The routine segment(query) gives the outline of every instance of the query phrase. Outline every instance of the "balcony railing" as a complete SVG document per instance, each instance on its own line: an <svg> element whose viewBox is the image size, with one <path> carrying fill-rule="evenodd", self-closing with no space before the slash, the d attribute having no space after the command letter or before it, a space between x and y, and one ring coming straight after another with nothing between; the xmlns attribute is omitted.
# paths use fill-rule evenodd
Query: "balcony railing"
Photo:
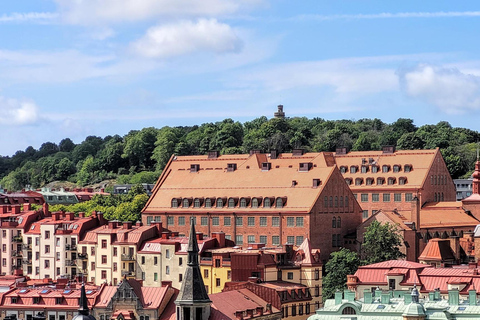
<svg viewBox="0 0 480 320"><path fill-rule="evenodd" d="M66 266L76 266L76 264L75 260L66 260L65 263Z"/></svg>
<svg viewBox="0 0 480 320"><path fill-rule="evenodd" d="M22 247L23 250L32 250L32 245L30 244L23 244Z"/></svg>
<svg viewBox="0 0 480 320"><path fill-rule="evenodd" d="M23 237L21 236L14 236L12 239L13 242L21 242L23 241Z"/></svg>
<svg viewBox="0 0 480 320"><path fill-rule="evenodd" d="M136 259L135 255L134 254L132 255L126 254L122 254L121 257L121 261L135 261Z"/></svg>
<svg viewBox="0 0 480 320"><path fill-rule="evenodd" d="M12 265L12 268L13 270L22 269L22 265Z"/></svg>
<svg viewBox="0 0 480 320"><path fill-rule="evenodd" d="M122 276L135 276L135 272L133 271L123 271L121 272Z"/></svg>
<svg viewBox="0 0 480 320"><path fill-rule="evenodd" d="M77 255L77 259L84 260L88 258L88 255L85 253L78 253Z"/></svg>
<svg viewBox="0 0 480 320"><path fill-rule="evenodd" d="M65 249L68 251L75 251L77 250L77 246L75 245L66 244Z"/></svg>
<svg viewBox="0 0 480 320"><path fill-rule="evenodd" d="M31 265L32 264L32 260L30 259L23 259L22 263L26 265Z"/></svg>
<svg viewBox="0 0 480 320"><path fill-rule="evenodd" d="M13 251L12 254L13 258L14 257L22 256L22 251Z"/></svg>

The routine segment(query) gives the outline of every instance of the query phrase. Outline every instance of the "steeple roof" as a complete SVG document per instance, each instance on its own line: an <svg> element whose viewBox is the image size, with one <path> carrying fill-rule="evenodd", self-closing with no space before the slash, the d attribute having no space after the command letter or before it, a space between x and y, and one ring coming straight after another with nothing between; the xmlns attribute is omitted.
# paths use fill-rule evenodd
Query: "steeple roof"
<svg viewBox="0 0 480 320"><path fill-rule="evenodd" d="M73 316L72 320L97 320L93 316L89 314L89 310L88 305L85 288L85 284L82 284L81 291L81 295L79 301L79 306L78 313L74 318Z"/></svg>

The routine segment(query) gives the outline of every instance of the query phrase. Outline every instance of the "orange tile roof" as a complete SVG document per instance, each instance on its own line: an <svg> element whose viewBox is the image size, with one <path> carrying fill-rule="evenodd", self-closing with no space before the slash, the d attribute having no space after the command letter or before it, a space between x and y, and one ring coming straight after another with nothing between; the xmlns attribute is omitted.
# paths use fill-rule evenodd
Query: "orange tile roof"
<svg viewBox="0 0 480 320"><path fill-rule="evenodd" d="M424 185L428 173L435 157L440 152L438 148L434 150L400 150L393 153L384 153L381 151L360 151L350 152L344 155L334 154L336 163L338 167L346 166L349 169L343 174L344 178L351 178L353 182L350 186L353 192L368 189L380 189L384 188L393 189L404 189L419 188ZM370 170L366 173L361 173L362 159L366 159L367 163L371 157L377 166L379 166L378 172L372 173ZM374 178L375 180L379 177L385 178L385 183L382 185L377 185L376 182L369 186L365 184L365 178ZM396 178L396 183L392 185L387 185L387 179L391 177ZM400 185L397 180L401 177L406 177L407 181L405 185ZM361 185L355 185L355 178L364 178L364 183ZM412 166L411 172L404 172L404 166L408 164ZM393 165L400 165L402 169L398 172L393 172ZM358 166L358 171L355 173L350 173L350 166ZM390 166L389 172L382 172L382 165Z"/></svg>
<svg viewBox="0 0 480 320"><path fill-rule="evenodd" d="M276 208L273 204L271 208L234 208L235 211L241 210L247 212L268 212L291 211L309 212L321 191L335 168L332 164L327 165L325 153L307 153L301 156L283 153L276 159L271 159L267 154L239 155L222 155L214 159L210 159L206 156L182 156L174 157L164 170L147 204L142 213L171 211L186 212L229 212L233 210L226 207L220 208L182 208L180 203L179 208L171 208L171 199L186 197L190 198L249 197L287 197L285 208ZM299 163L312 163L311 170L304 172L299 172ZM261 171L261 163L265 161L271 162L271 169L267 171ZM235 163L238 167L234 172L227 172L227 165L231 163ZM191 164L198 164L200 168L199 172L190 172ZM313 189L313 179L320 179L322 183L319 187ZM296 186L292 186L292 180L296 180Z"/></svg>
<svg viewBox="0 0 480 320"><path fill-rule="evenodd" d="M452 249L451 250L450 241L445 239L431 239L427 244L422 253L419 257L418 260L435 261L456 261L455 256Z"/></svg>

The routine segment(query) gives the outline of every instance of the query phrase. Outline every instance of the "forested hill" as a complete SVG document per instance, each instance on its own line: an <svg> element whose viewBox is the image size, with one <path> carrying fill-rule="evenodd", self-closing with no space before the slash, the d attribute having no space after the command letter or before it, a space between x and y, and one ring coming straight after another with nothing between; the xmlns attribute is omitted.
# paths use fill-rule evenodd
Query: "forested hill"
<svg viewBox="0 0 480 320"><path fill-rule="evenodd" d="M309 119L304 117L288 118L282 119L261 117L248 122L242 123L228 119L215 123L205 123L201 125L181 127L146 128L130 132L122 137L118 135L104 137L90 136L77 145L68 138L61 140L59 144L47 141L37 150L32 147L17 152L11 157L0 157L0 185L11 190L17 190L29 186L36 188L55 180L69 181L81 186L109 179L117 179L122 183L154 182L172 154L182 155L195 154L205 154L211 150L219 150L222 154L245 153L252 149L290 151L294 148L303 148L309 151L334 151L338 147L345 146L352 150L380 150L383 145L395 145L397 149L432 149L440 146L451 175L455 178L467 175L473 170L478 142L480 137L479 132L463 128L454 128L447 122L416 127L411 119L398 119L395 123L387 124L378 119L344 120L331 121L318 118Z"/></svg>

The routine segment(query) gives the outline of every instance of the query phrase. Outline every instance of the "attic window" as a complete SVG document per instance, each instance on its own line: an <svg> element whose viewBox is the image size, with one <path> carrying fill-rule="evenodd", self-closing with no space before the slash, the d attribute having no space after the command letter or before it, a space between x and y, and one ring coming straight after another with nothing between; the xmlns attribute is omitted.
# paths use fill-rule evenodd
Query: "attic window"
<svg viewBox="0 0 480 320"><path fill-rule="evenodd" d="M393 168L393 172L399 172L401 170L401 166L399 165L394 165Z"/></svg>
<svg viewBox="0 0 480 320"><path fill-rule="evenodd" d="M374 180L373 178L367 178L366 181L366 185L372 185Z"/></svg>
<svg viewBox="0 0 480 320"><path fill-rule="evenodd" d="M241 198L240 201L240 208L246 208L247 204L247 202L245 198Z"/></svg>
<svg viewBox="0 0 480 320"><path fill-rule="evenodd" d="M405 177L400 177L399 180L399 185L405 185L407 181L407 178Z"/></svg>
<svg viewBox="0 0 480 320"><path fill-rule="evenodd" d="M340 171L342 174L346 173L347 169L347 167L346 166L342 166L340 167Z"/></svg>
<svg viewBox="0 0 480 320"><path fill-rule="evenodd" d="M309 171L312 167L313 164L310 162L308 163L300 163L299 166L299 170L300 172L304 172Z"/></svg>
<svg viewBox="0 0 480 320"><path fill-rule="evenodd" d="M236 203L235 204L235 200L234 198L230 198L228 201L228 207L230 208L234 208Z"/></svg>
<svg viewBox="0 0 480 320"><path fill-rule="evenodd" d="M385 179L383 178L378 178L377 181L377 185L383 185L385 181Z"/></svg>
<svg viewBox="0 0 480 320"><path fill-rule="evenodd" d="M172 208L178 208L178 199L174 198L173 200L172 198L171 204Z"/></svg>
<svg viewBox="0 0 480 320"><path fill-rule="evenodd" d="M216 207L218 208L222 208L224 206L223 201L223 199L222 198L218 198L216 202Z"/></svg>
<svg viewBox="0 0 480 320"><path fill-rule="evenodd" d="M283 208L284 205L286 201L286 198L278 197L276 200L276 207L279 208Z"/></svg>
<svg viewBox="0 0 480 320"><path fill-rule="evenodd" d="M201 203L199 198L195 198L194 201L194 206L195 208L199 208L201 205Z"/></svg>
<svg viewBox="0 0 480 320"><path fill-rule="evenodd" d="M252 203L251 207L254 208L258 208L261 203L261 200L258 198L254 198L252 199Z"/></svg>
<svg viewBox="0 0 480 320"><path fill-rule="evenodd" d="M358 166L351 166L350 169L350 173L356 173L358 170Z"/></svg>
<svg viewBox="0 0 480 320"><path fill-rule="evenodd" d="M271 163L267 162L263 162L261 165L262 172L263 171L267 171L271 169Z"/></svg>
<svg viewBox="0 0 480 320"><path fill-rule="evenodd" d="M404 165L404 172L409 172L413 170L413 169L412 165Z"/></svg>
<svg viewBox="0 0 480 320"><path fill-rule="evenodd" d="M352 183L352 179L348 178L346 178L345 181L347 185L351 185Z"/></svg>
<svg viewBox="0 0 480 320"><path fill-rule="evenodd" d="M368 171L368 166L366 165L362 165L361 168L361 173L367 173Z"/></svg>
<svg viewBox="0 0 480 320"><path fill-rule="evenodd" d="M319 179L313 179L313 187L315 188L321 185L321 180Z"/></svg>
<svg viewBox="0 0 480 320"><path fill-rule="evenodd" d="M182 207L187 208L189 207L190 203L189 204L189 200L188 198L184 198L183 201Z"/></svg>
<svg viewBox="0 0 480 320"><path fill-rule="evenodd" d="M395 184L396 180L395 178L391 177L389 178L388 179L388 185L392 185Z"/></svg>
<svg viewBox="0 0 480 320"><path fill-rule="evenodd" d="M270 208L271 205L270 198L265 198L264 201L264 208Z"/></svg>
<svg viewBox="0 0 480 320"><path fill-rule="evenodd" d="M237 164L235 163L231 163L227 164L227 172L232 172L236 170L237 168Z"/></svg>
<svg viewBox="0 0 480 320"><path fill-rule="evenodd" d="M391 167L387 165L383 165L382 168L382 172L385 173L389 172L390 168Z"/></svg>
<svg viewBox="0 0 480 320"><path fill-rule="evenodd" d="M190 172L192 173L197 172L200 170L200 165L198 164L191 164L190 168Z"/></svg>
<svg viewBox="0 0 480 320"><path fill-rule="evenodd" d="M362 185L363 181L363 179L362 178L359 178L355 179L355 185L358 185L356 186L361 185Z"/></svg>
<svg viewBox="0 0 480 320"><path fill-rule="evenodd" d="M371 170L372 173L377 173L378 171L378 166L374 165L372 165Z"/></svg>

